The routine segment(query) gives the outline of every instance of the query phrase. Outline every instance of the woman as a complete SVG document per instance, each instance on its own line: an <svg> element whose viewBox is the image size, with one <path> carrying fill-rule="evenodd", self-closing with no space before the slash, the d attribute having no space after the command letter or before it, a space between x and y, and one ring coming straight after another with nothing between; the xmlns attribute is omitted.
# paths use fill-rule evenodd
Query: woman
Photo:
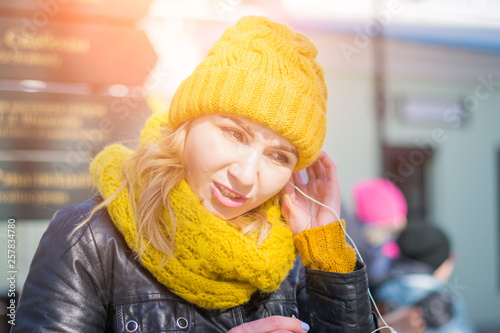
<svg viewBox="0 0 500 333"><path fill-rule="evenodd" d="M306 332L371 332L376 328L367 293L367 280L364 265L356 261L354 250L346 244L341 224L331 211L295 192L294 186L339 212L340 196L335 165L325 153L320 153L326 130L326 90L322 70L316 60L316 48L306 37L266 18L246 17L224 32L192 75L181 84L167 113L153 115L147 122L135 152L117 144L105 148L91 164L91 175L101 195L76 206L63 208L54 217L39 246L23 291L14 332L49 331L76 332ZM307 167L308 183L303 183L298 171Z"/></svg>

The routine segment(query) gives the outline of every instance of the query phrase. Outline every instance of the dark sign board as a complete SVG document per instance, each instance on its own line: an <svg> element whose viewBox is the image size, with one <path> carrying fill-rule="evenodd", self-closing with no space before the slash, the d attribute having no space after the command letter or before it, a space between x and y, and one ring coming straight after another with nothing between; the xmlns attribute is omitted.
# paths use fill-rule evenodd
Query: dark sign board
<svg viewBox="0 0 500 333"><path fill-rule="evenodd" d="M66 205L72 204L83 201L93 195L92 184L88 170L88 164L81 163L63 171L57 167L57 161L51 162L0 161L0 214L3 221L9 218L24 219L50 219L57 210Z"/></svg>
<svg viewBox="0 0 500 333"><path fill-rule="evenodd" d="M48 22L42 26L37 27L19 18L10 18L0 17L0 79L53 81L73 83L108 84L142 85L157 61L157 56L145 33L132 27L125 27L94 24L59 22Z"/></svg>
<svg viewBox="0 0 500 333"><path fill-rule="evenodd" d="M150 115L150 110L143 98L118 97L106 96L16 92L5 92L0 92L0 213L3 218L15 217L21 219L49 219L57 209L65 205L74 204L88 198L93 192L87 165L92 157L107 144L118 141L132 147L137 144L145 119Z"/></svg>
<svg viewBox="0 0 500 333"><path fill-rule="evenodd" d="M89 95L79 95L44 93L14 92L0 91L0 149L9 150L83 150L92 154L99 150L106 144L118 141L127 142L132 145L138 138L145 121L151 112L147 104L143 98L121 97Z"/></svg>
<svg viewBox="0 0 500 333"><path fill-rule="evenodd" d="M79 18L83 18L87 21L102 20L119 20L134 21L146 15L151 0L21 0L2 0L0 3L0 11L4 13L15 14L31 21L34 25L41 24L49 20L74 20Z"/></svg>

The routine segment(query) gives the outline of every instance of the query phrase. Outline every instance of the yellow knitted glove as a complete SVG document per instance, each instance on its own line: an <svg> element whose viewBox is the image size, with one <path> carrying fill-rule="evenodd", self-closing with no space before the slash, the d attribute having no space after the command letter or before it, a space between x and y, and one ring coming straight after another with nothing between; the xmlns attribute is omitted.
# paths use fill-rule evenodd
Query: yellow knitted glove
<svg viewBox="0 0 500 333"><path fill-rule="evenodd" d="M339 222L335 222L324 226L305 230L294 237L294 242L296 247L301 254L304 266L318 270L341 273L348 273L354 271L356 262L356 255L355 251L345 240L345 235ZM346 221L342 220L344 227Z"/></svg>

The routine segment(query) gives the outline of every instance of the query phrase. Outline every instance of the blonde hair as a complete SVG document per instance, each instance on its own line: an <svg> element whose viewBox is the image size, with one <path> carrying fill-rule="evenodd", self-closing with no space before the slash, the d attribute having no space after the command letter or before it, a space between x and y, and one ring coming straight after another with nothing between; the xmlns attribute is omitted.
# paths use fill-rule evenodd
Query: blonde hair
<svg viewBox="0 0 500 333"><path fill-rule="evenodd" d="M161 128L162 135L160 139L152 144L139 147L125 164L123 171L123 182L115 193L95 207L87 218L75 228L69 237L89 221L96 212L112 203L125 187L129 193L130 203L136 218L136 224L138 237L135 241L135 251L139 257L143 255L149 245L166 254L166 258L173 256L175 248L174 242L176 229L176 218L171 211L168 197L171 190L185 178L183 161L184 145L185 139L191 123L191 119L175 129L165 126ZM243 234L255 236L259 245L267 238L272 227L265 212L258 207L227 222L239 228ZM169 222L165 220L163 213L164 207L167 207L170 218Z"/></svg>

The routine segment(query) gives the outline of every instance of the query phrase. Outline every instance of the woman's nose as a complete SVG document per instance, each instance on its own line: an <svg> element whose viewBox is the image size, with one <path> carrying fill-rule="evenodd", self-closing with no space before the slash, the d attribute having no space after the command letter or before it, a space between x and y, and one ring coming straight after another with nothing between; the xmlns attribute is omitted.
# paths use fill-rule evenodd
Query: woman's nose
<svg viewBox="0 0 500 333"><path fill-rule="evenodd" d="M234 161L229 168L229 173L240 186L252 186L256 181L258 176L259 170L259 154L256 152L248 152L237 155Z"/></svg>

